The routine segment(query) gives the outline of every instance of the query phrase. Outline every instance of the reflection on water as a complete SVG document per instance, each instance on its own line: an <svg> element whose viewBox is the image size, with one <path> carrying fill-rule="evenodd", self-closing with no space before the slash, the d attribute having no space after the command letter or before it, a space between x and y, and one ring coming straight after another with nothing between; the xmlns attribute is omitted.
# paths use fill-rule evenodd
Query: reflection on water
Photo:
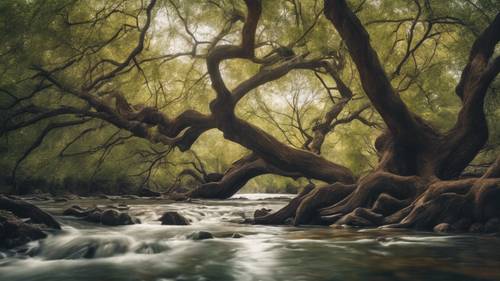
<svg viewBox="0 0 500 281"><path fill-rule="evenodd" d="M245 225L237 223L247 217L251 217L255 209L264 208L277 209L286 203L288 197L269 198L270 195L238 195L234 199L223 201L202 201L161 205L134 205L129 200L130 212L141 218L144 224L118 227L103 227L66 217L58 217L65 225L63 233L29 244L25 250L27 254L3 253L0 259L0 280L23 280L28 281L65 280L212 280L216 281L233 280L445 280L500 280L500 237L490 236L439 236L434 234L403 231L336 229L325 227L306 227L300 228ZM161 226L157 220L166 210L177 211L192 220L192 226ZM216 239L194 241L186 238L190 233L201 230L212 232ZM233 233L241 233L243 238L231 238ZM46 206L56 210L57 206Z"/></svg>

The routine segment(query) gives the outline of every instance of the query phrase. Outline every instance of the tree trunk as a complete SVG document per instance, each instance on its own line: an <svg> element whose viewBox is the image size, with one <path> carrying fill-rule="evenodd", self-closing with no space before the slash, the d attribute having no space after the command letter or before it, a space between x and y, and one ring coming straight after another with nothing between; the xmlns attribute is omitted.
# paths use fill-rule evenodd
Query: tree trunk
<svg viewBox="0 0 500 281"><path fill-rule="evenodd" d="M421 118L410 111L392 87L374 49L370 44L369 36L357 17L343 0L325 0L325 14L342 37L359 72L363 88L376 110L380 113L388 128L376 141L376 147L379 154L379 166L370 174L359 180L349 193L346 188L320 187L298 198L282 209L288 211L295 210L294 224L318 223L318 216L322 224L346 224L356 226L367 226L410 227L429 230L442 223L450 225L450 230L463 231L491 230L494 224L499 228L500 208L500 184L498 159L481 178L455 180L485 144L488 134L488 129L484 115L483 104L488 87L500 70L500 58L490 59L500 38L500 14L477 39L471 51L468 62L456 91L463 103L455 128L444 134L438 133ZM263 218L256 218L257 223L267 223Z"/></svg>

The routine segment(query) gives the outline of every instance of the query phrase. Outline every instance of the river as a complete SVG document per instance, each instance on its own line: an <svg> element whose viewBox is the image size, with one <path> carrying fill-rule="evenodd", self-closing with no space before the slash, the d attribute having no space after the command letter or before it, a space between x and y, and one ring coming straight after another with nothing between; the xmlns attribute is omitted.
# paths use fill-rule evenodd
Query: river
<svg viewBox="0 0 500 281"><path fill-rule="evenodd" d="M130 207L129 212L142 219L142 224L114 227L106 227L82 221L71 217L56 216L64 226L62 232L29 244L21 251L0 252L0 281L77 281L82 280L111 281L142 280L149 281L184 280L211 280L215 281L236 280L312 280L316 281L351 280L500 280L500 237L479 235L439 235L423 232L370 229L339 229L328 227L267 226L240 224L243 219L251 217L257 208L278 209L286 203L292 195L248 194L238 194L233 199L222 201L195 201L188 203L160 204L152 199L150 203L142 201L135 203L132 199L126 202ZM176 211L193 221L190 226L162 226L157 219L166 211ZM210 231L216 238L196 241L187 237L195 231ZM42 207L53 212L60 212L60 204L45 203ZM234 233L242 234L243 238L230 238Z"/></svg>

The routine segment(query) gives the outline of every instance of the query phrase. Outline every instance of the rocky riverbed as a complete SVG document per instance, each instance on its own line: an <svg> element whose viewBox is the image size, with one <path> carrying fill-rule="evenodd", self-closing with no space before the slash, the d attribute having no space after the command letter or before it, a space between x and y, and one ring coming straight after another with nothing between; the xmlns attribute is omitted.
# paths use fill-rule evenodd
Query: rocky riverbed
<svg viewBox="0 0 500 281"><path fill-rule="evenodd" d="M62 227L61 231L44 232L48 237L0 252L0 280L22 281L95 280L276 280L495 280L500 280L500 237L496 235L449 235L401 230L358 229L323 227L263 226L242 223L258 209L278 210L294 195L249 194L222 201L194 200L190 202L180 202L159 198L126 198L122 197L66 198L42 200L37 197L27 198L45 211L53 214ZM88 208L113 209L139 219L141 223L116 226L109 226L62 213L73 205ZM176 212L188 221L182 225L162 225L161 217L167 212Z"/></svg>

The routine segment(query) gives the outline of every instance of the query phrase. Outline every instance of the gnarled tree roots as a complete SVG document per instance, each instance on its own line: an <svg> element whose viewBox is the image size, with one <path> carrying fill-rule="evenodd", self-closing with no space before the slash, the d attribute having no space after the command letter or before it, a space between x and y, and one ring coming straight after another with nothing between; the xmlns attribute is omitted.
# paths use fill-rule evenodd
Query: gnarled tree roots
<svg viewBox="0 0 500 281"><path fill-rule="evenodd" d="M450 181L432 180L414 176L400 176L385 172L376 172L361 179L357 184L347 185L339 183L318 187L307 187L285 207L278 211L255 219L255 224L281 224L292 223L296 225L318 224L323 225L346 225L361 227L412 228L422 230L450 231L493 232L500 232L500 178L488 178L486 174L481 178L462 179Z"/></svg>

